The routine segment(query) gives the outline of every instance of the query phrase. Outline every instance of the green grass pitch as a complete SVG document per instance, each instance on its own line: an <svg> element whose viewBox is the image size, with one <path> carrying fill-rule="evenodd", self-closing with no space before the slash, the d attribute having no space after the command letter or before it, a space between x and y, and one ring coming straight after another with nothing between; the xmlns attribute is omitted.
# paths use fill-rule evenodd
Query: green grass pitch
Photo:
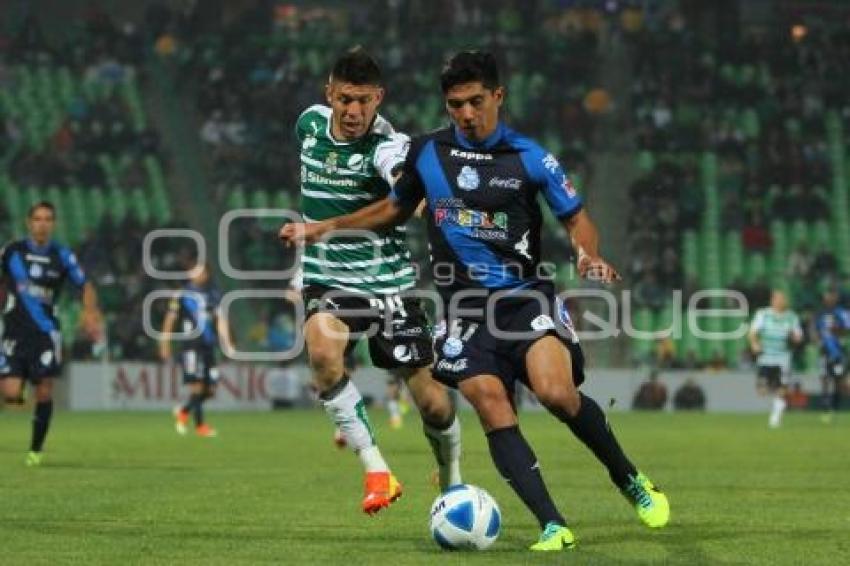
<svg viewBox="0 0 850 566"><path fill-rule="evenodd" d="M847 487L850 458L850 416L829 426L821 424L815 414L791 414L781 430L767 430L765 416L613 413L610 418L622 442L639 466L667 491L672 505L672 524L660 531L646 530L607 479L606 473L564 427L544 414L522 414L522 425L538 456L552 493L579 538L578 549L557 555L538 556L524 550L539 534L533 519L493 469L479 425L471 413L463 413L466 480L492 492L505 516L501 537L489 552L449 554L438 549L427 532L428 509L436 494L427 479L432 468L430 453L413 417L401 431L390 431L382 411L371 411L383 452L405 486L404 498L372 519L360 513L361 473L355 456L332 447L330 426L320 410L254 414L239 413L209 414L221 434L216 440L176 436L168 414L58 412L48 441L45 466L28 470L23 464L31 417L26 413L0 413L0 510L1 564L320 564L324 565L485 564L838 564L850 556L850 491Z"/></svg>

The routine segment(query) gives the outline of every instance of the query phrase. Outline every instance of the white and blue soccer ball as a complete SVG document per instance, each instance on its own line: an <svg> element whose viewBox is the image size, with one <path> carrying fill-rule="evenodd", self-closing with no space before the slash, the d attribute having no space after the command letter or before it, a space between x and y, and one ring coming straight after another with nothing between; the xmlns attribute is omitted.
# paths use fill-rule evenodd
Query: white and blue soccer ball
<svg viewBox="0 0 850 566"><path fill-rule="evenodd" d="M464 484L451 487L437 498L432 506L430 520L430 529L433 539L444 549L456 550L465 549L484 550L491 546L498 537L501 525L501 514L497 504L490 494L478 487Z"/></svg>

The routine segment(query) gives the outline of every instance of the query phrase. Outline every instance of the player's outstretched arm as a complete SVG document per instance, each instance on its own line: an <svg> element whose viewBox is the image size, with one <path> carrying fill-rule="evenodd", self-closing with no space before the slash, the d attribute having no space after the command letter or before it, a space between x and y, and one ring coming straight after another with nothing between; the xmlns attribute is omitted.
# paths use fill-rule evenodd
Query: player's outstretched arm
<svg viewBox="0 0 850 566"><path fill-rule="evenodd" d="M103 330L103 317L98 305L97 293L94 285L89 280L83 285L82 298L83 307L82 312L82 320L84 330L91 340L97 341L102 338Z"/></svg>
<svg viewBox="0 0 850 566"><path fill-rule="evenodd" d="M580 276L588 279L601 281L605 283L609 283L622 279L618 271L599 255L598 248L598 231L586 210L582 210L562 222L570 235L578 253L577 265Z"/></svg>
<svg viewBox="0 0 850 566"><path fill-rule="evenodd" d="M219 315L217 319L216 329L220 340L220 346L225 355L229 357L235 350L233 344L229 321L226 317Z"/></svg>
<svg viewBox="0 0 850 566"><path fill-rule="evenodd" d="M406 210L396 201L391 198L387 197L353 213L313 223L290 223L283 226L279 233L280 239L287 245L302 243L307 244L315 243L328 233L337 230L359 230L372 231L403 224L409 217L412 211Z"/></svg>
<svg viewBox="0 0 850 566"><path fill-rule="evenodd" d="M176 313L171 310L169 310L166 314L163 324L162 335L159 342L159 356L162 361L167 362L171 357L171 347L170 338L174 328L177 317Z"/></svg>

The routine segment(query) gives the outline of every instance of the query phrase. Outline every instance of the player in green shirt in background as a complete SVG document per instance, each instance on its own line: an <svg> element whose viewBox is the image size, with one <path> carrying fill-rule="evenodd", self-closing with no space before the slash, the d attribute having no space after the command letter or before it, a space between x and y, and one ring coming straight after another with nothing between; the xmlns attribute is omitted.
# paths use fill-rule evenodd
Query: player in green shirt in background
<svg viewBox="0 0 850 566"><path fill-rule="evenodd" d="M770 306L757 311L751 324L748 337L752 352L757 358L757 389L760 395L772 394L773 398L769 422L771 428L779 428L786 405L785 396L791 368L792 348L802 342L803 334L798 315L789 309L785 294L779 290L773 290Z"/></svg>

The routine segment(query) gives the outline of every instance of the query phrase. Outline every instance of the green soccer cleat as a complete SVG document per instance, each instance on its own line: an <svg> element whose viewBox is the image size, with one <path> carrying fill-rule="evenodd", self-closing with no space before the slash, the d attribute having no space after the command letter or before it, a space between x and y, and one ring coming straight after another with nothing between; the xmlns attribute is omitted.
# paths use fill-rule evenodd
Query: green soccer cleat
<svg viewBox="0 0 850 566"><path fill-rule="evenodd" d="M577 540L571 531L565 526L550 521L541 534L538 542L530 546L530 550L535 551L559 551L575 547Z"/></svg>
<svg viewBox="0 0 850 566"><path fill-rule="evenodd" d="M41 465L43 456L41 452L29 451L26 457L25 463L27 467L37 467Z"/></svg>
<svg viewBox="0 0 850 566"><path fill-rule="evenodd" d="M642 472L638 472L637 476L630 478L630 483L621 493L633 504L642 522L651 528L658 528L663 527L668 523L670 515L669 503L667 498Z"/></svg>

